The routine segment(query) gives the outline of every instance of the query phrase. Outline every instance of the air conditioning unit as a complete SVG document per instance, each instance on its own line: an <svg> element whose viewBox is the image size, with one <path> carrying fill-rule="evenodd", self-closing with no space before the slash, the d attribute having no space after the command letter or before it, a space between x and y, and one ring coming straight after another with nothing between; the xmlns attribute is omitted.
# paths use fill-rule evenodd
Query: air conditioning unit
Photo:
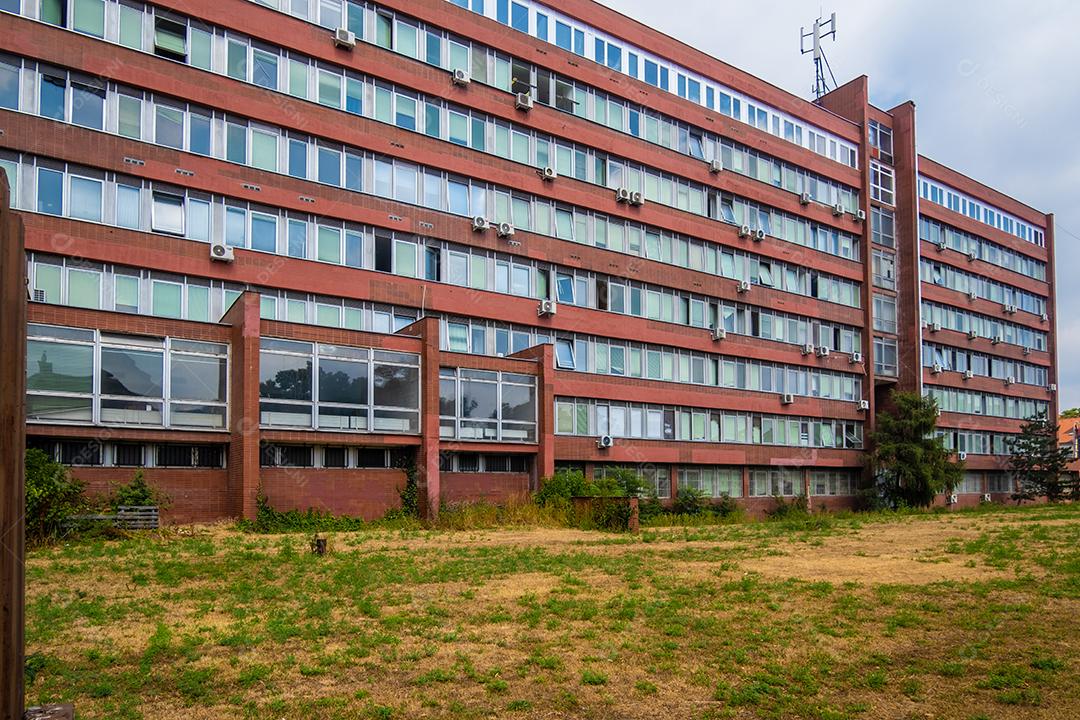
<svg viewBox="0 0 1080 720"><path fill-rule="evenodd" d="M723 172L723 164L721 159L717 158L710 161L709 166L709 172L716 174Z"/></svg>
<svg viewBox="0 0 1080 720"><path fill-rule="evenodd" d="M850 354L850 363L852 364L863 363L863 354L859 351L855 351Z"/></svg>
<svg viewBox="0 0 1080 720"><path fill-rule="evenodd" d="M806 356L814 353L816 347L812 344L808 343L802 346L801 351L802 356Z"/></svg>
<svg viewBox="0 0 1080 720"><path fill-rule="evenodd" d="M978 332L975 330L969 330L967 334L968 339L970 340L974 340L978 338Z"/></svg>
<svg viewBox="0 0 1080 720"><path fill-rule="evenodd" d="M529 93L516 93L515 98L515 108L519 110L528 111L533 108L533 99Z"/></svg>
<svg viewBox="0 0 1080 720"><path fill-rule="evenodd" d="M601 449L607 449L613 447L614 443L614 438L609 435L603 435L598 438L597 443L597 447Z"/></svg>
<svg viewBox="0 0 1080 720"><path fill-rule="evenodd" d="M752 232L752 236L753 240L758 242L763 241L766 236L766 232L762 229L758 229Z"/></svg>
<svg viewBox="0 0 1080 720"><path fill-rule="evenodd" d="M640 206L644 205L645 201L643 194L639 191L633 191L630 195L629 203L634 206Z"/></svg>
<svg viewBox="0 0 1080 720"><path fill-rule="evenodd" d="M963 379L966 380L970 380L974 378L974 374L972 370L965 370L963 373Z"/></svg>
<svg viewBox="0 0 1080 720"><path fill-rule="evenodd" d="M976 291L973 290L968 292L968 299L973 301L978 299L978 296Z"/></svg>
<svg viewBox="0 0 1080 720"><path fill-rule="evenodd" d="M223 262L234 262L234 248L221 242L212 242L210 246L210 256L211 260Z"/></svg>
<svg viewBox="0 0 1080 720"><path fill-rule="evenodd" d="M932 374L937 375L943 373L943 366L938 363L933 363L931 370Z"/></svg>
<svg viewBox="0 0 1080 720"><path fill-rule="evenodd" d="M978 257L977 252L975 251L969 251L968 254L968 260L971 261L975 261Z"/></svg>
<svg viewBox="0 0 1080 720"><path fill-rule="evenodd" d="M867 220L866 219L866 214L864 210L858 209L855 213L855 219L860 222Z"/></svg>
<svg viewBox="0 0 1080 720"><path fill-rule="evenodd" d="M998 335L996 335L991 339L991 343L995 345L999 344L1004 341L1003 340L1002 336Z"/></svg>
<svg viewBox="0 0 1080 720"><path fill-rule="evenodd" d="M1027 356L1031 354L1032 350L1029 346L1024 346L1022 351L1023 355Z"/></svg>
<svg viewBox="0 0 1080 720"><path fill-rule="evenodd" d="M750 289L750 284L748 280L743 280L738 282L737 287L737 293L747 293Z"/></svg>
<svg viewBox="0 0 1080 720"><path fill-rule="evenodd" d="M43 303L47 302L47 294L46 290L42 289L33 289L31 296L31 300L34 302L38 302Z"/></svg>
<svg viewBox="0 0 1080 720"><path fill-rule="evenodd" d="M752 231L749 225L744 224L740 227L739 232L739 237L744 238L750 236Z"/></svg>
<svg viewBox="0 0 1080 720"><path fill-rule="evenodd" d="M558 176L557 172L554 167L548 166L540 170L539 173L542 179L546 181L551 181L555 180Z"/></svg>
<svg viewBox="0 0 1080 720"><path fill-rule="evenodd" d="M957 504L958 500L958 496L955 494L950 494L948 497L948 504Z"/></svg>
<svg viewBox="0 0 1080 720"><path fill-rule="evenodd" d="M935 333L940 331L941 327L940 323L933 322L928 325L930 333Z"/></svg>
<svg viewBox="0 0 1080 720"><path fill-rule="evenodd" d="M1044 312L1044 313L1041 314L1040 319L1043 323L1048 321L1048 314Z"/></svg>
<svg viewBox="0 0 1080 720"><path fill-rule="evenodd" d="M842 204L838 203L832 207L832 212L834 216L842 216L844 212L844 208Z"/></svg>
<svg viewBox="0 0 1080 720"><path fill-rule="evenodd" d="M631 199L631 191L626 188L618 188L615 192L615 198L617 202L629 203Z"/></svg>
<svg viewBox="0 0 1080 720"><path fill-rule="evenodd" d="M947 248L947 243L945 239L940 239L937 243L937 247L939 252L944 252Z"/></svg>
<svg viewBox="0 0 1080 720"><path fill-rule="evenodd" d="M1052 383L1047 386L1047 391L1050 392L1055 392L1057 391L1057 387L1056 383Z"/></svg>
<svg viewBox="0 0 1080 720"><path fill-rule="evenodd" d="M809 192L803 192L800 196L800 204L805 206L810 204L811 200L811 196Z"/></svg>
<svg viewBox="0 0 1080 720"><path fill-rule="evenodd" d="M988 503L992 501L991 494L987 493L983 495L983 502L987 502Z"/></svg>
<svg viewBox="0 0 1080 720"><path fill-rule="evenodd" d="M1009 304L1003 304L1003 311L1007 314L1015 314L1017 311L1017 306Z"/></svg>
<svg viewBox="0 0 1080 720"><path fill-rule="evenodd" d="M820 358L824 358L829 356L830 352L830 348L826 346L820 346L816 348L816 356Z"/></svg>
<svg viewBox="0 0 1080 720"><path fill-rule="evenodd" d="M354 33L346 28L339 28L335 30L334 37L334 45L339 48L351 49L355 47L356 43L356 38Z"/></svg>
<svg viewBox="0 0 1080 720"><path fill-rule="evenodd" d="M466 86L470 84L471 80L470 74L466 70L458 68L453 70L452 79L453 84L461 86Z"/></svg>
<svg viewBox="0 0 1080 720"><path fill-rule="evenodd" d="M496 227L498 237L503 238L508 238L513 236L515 232L514 228L509 222L503 222L498 224L497 229Z"/></svg>
<svg viewBox="0 0 1080 720"><path fill-rule="evenodd" d="M552 316L556 314L557 310L557 305L556 301L549 299L545 299L540 301L537 312L538 312L538 316Z"/></svg>
<svg viewBox="0 0 1080 720"><path fill-rule="evenodd" d="M789 405L794 403L794 394L790 393L784 393L781 397L781 403L784 405Z"/></svg>
<svg viewBox="0 0 1080 720"><path fill-rule="evenodd" d="M1004 383L1007 387L1015 383L1016 381L1014 376L1009 376L1005 378Z"/></svg>
<svg viewBox="0 0 1080 720"><path fill-rule="evenodd" d="M726 338L726 330L721 327L715 327L711 329L711 336L714 341L722 340Z"/></svg>
<svg viewBox="0 0 1080 720"><path fill-rule="evenodd" d="M959 461L965 461L967 458L967 453L964 451L960 451L957 453L957 457Z"/></svg>
<svg viewBox="0 0 1080 720"><path fill-rule="evenodd" d="M863 399L858 401L858 409L861 411L869 411L870 407L868 400Z"/></svg>

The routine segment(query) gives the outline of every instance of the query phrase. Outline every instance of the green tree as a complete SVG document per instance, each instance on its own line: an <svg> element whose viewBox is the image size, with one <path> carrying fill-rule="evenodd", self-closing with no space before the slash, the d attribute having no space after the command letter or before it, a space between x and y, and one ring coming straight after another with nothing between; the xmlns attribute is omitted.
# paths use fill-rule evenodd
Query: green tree
<svg viewBox="0 0 1080 720"><path fill-rule="evenodd" d="M891 506L925 507L930 505L936 495L951 491L962 479L964 463L952 461L942 438L935 435L938 410L935 401L915 393L894 391L891 395L892 407L878 415L876 431L870 437L873 447L870 460L880 493L885 502Z"/></svg>
<svg viewBox="0 0 1080 720"><path fill-rule="evenodd" d="M25 459L25 526L27 539L32 543L40 543L59 536L63 529L64 522L79 509L83 501L82 495L83 483L71 477L66 467L54 461L40 449L27 449Z"/></svg>
<svg viewBox="0 0 1080 720"><path fill-rule="evenodd" d="M1027 500L1045 496L1050 503L1058 501L1069 495L1075 495L1077 490L1076 484L1066 472L1070 457L1069 449L1060 447L1058 442L1056 421L1050 419L1045 412L1039 412L1026 421L1012 445L1009 466L1017 482L1018 490L1013 497L1018 500Z"/></svg>
<svg viewBox="0 0 1080 720"><path fill-rule="evenodd" d="M1073 419L1080 418L1080 408L1071 408L1061 412L1061 418Z"/></svg>

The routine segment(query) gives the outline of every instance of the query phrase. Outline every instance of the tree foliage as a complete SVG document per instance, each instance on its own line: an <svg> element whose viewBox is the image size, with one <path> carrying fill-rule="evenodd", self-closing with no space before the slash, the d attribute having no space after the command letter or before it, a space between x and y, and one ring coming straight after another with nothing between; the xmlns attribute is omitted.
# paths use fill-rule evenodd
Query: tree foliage
<svg viewBox="0 0 1080 720"><path fill-rule="evenodd" d="M930 505L936 495L950 491L958 485L963 475L963 463L952 460L942 438L935 436L938 411L935 401L915 393L894 391L891 395L892 407L877 416L877 429L870 438L873 445L870 460L883 500L892 507L925 507Z"/></svg>
<svg viewBox="0 0 1080 720"><path fill-rule="evenodd" d="M1055 502L1070 496L1076 497L1078 490L1077 483L1065 472L1070 459L1070 449L1059 447L1056 422L1050 419L1045 412L1039 412L1024 423L1012 446L1009 466L1018 485L1014 498L1019 500L1046 497L1048 501Z"/></svg>
<svg viewBox="0 0 1080 720"><path fill-rule="evenodd" d="M1061 418L1073 419L1080 418L1080 408L1071 408L1061 412Z"/></svg>
<svg viewBox="0 0 1080 720"><path fill-rule="evenodd" d="M66 467L54 461L40 449L27 449L25 459L25 518L26 538L33 543L44 542L58 537L63 530L65 521L78 511L83 503L83 483L71 477Z"/></svg>

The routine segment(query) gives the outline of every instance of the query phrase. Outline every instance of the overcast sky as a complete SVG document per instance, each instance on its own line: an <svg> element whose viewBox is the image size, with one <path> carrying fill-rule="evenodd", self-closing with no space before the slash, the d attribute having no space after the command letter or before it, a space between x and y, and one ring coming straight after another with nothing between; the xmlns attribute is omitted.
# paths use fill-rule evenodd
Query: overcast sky
<svg viewBox="0 0 1080 720"><path fill-rule="evenodd" d="M823 5L792 0L725 1L707 0L602 0L606 5L793 93L809 98L813 80L813 60L799 53L799 28L811 25L818 13L837 12L838 38L824 48L839 85L866 73L873 104L888 109L909 98L916 103L918 151L1044 212L1055 212L1056 235L1059 384L1061 409L1080 406L1080 362L1071 359L1080 358L1080 82L1080 41L1074 36L1080 24L1080 3L916 0L894 3L840 0Z"/></svg>

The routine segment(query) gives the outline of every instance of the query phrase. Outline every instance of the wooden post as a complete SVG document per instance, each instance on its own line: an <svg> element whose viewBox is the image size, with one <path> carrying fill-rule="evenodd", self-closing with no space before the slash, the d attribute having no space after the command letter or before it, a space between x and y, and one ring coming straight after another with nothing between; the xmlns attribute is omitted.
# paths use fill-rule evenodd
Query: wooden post
<svg viewBox="0 0 1080 720"><path fill-rule="evenodd" d="M22 720L24 692L24 597L25 528L24 503L26 309L27 305L26 264L21 220L9 209L9 187L4 173L0 172L0 308L0 347L5 349L3 361L0 365L0 427L5 428L0 434L0 573L0 685L0 720Z"/></svg>

